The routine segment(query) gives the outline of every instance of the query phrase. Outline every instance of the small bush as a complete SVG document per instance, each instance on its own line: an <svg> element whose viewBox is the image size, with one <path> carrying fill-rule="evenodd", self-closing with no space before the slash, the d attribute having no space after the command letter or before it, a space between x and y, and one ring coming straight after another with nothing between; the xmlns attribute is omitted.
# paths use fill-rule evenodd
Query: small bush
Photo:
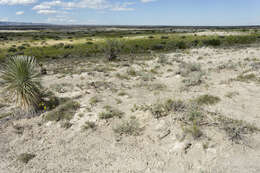
<svg viewBox="0 0 260 173"><path fill-rule="evenodd" d="M113 129L115 133L119 133L120 135L124 134L127 135L131 135L135 136L140 135L143 129L140 126L139 122L135 119L131 119L129 120L125 120L121 123L119 124Z"/></svg>
<svg viewBox="0 0 260 173"><path fill-rule="evenodd" d="M179 49L186 49L187 47L186 43L184 41L180 41L176 43L176 47Z"/></svg>
<svg viewBox="0 0 260 173"><path fill-rule="evenodd" d="M122 44L119 40L113 39L109 39L105 41L105 45L104 48L105 54L109 61L117 60L116 59L117 57L120 52L121 52L122 48Z"/></svg>
<svg viewBox="0 0 260 173"><path fill-rule="evenodd" d="M21 162L26 164L32 159L36 156L35 154L23 153L18 156L17 160L21 161Z"/></svg>
<svg viewBox="0 0 260 173"><path fill-rule="evenodd" d="M220 46L221 45L221 41L218 39L211 39L209 40L205 40L203 41L204 45L209 46Z"/></svg>
<svg viewBox="0 0 260 173"><path fill-rule="evenodd" d="M47 121L54 121L67 120L71 120L73 117L76 111L80 106L79 103L71 100L69 100L55 108L55 109L47 113L44 117Z"/></svg>
<svg viewBox="0 0 260 173"><path fill-rule="evenodd" d="M220 102L220 98L218 97L217 97L210 95L207 94L205 95L200 96L196 99L194 100L200 105L212 105L217 103Z"/></svg>
<svg viewBox="0 0 260 173"><path fill-rule="evenodd" d="M239 75L236 79L237 81L246 82L253 81L260 82L260 78L259 78L254 74L248 74L244 75Z"/></svg>
<svg viewBox="0 0 260 173"><path fill-rule="evenodd" d="M154 50L163 50L165 46L162 44L156 44L152 46L151 49Z"/></svg>
<svg viewBox="0 0 260 173"><path fill-rule="evenodd" d="M178 74L179 74L184 77L186 77L192 72L202 72L201 65L196 63L190 63L182 62L179 66L179 70Z"/></svg>
<svg viewBox="0 0 260 173"><path fill-rule="evenodd" d="M17 52L17 49L12 47L8 49L8 52L14 52L12 53Z"/></svg>
<svg viewBox="0 0 260 173"><path fill-rule="evenodd" d="M169 39L169 36L161 36L161 39Z"/></svg>
<svg viewBox="0 0 260 173"><path fill-rule="evenodd" d="M111 107L112 106L107 106L105 107L106 111L104 112L99 113L99 118L102 119L109 119L114 117L123 118L121 117L125 114L121 111L116 109Z"/></svg>
<svg viewBox="0 0 260 173"><path fill-rule="evenodd" d="M93 106L97 104L97 103L102 101L99 97L95 96L91 98L90 98L89 102L91 106L92 105Z"/></svg>
<svg viewBox="0 0 260 173"><path fill-rule="evenodd" d="M162 103L158 103L151 105L150 110L153 115L156 119L158 119L162 117L168 116L170 112L175 112L173 111L178 112L182 111L186 108L186 104L185 106L184 102L180 101L181 100L175 101L170 99Z"/></svg>
<svg viewBox="0 0 260 173"><path fill-rule="evenodd" d="M82 130L86 130L90 129L95 130L96 129L96 125L95 122L88 121L87 120L83 126L82 125Z"/></svg>
<svg viewBox="0 0 260 173"><path fill-rule="evenodd" d="M195 120L192 125L188 127L187 127L183 130L187 133L190 133L194 139L196 139L200 138L203 134L198 125Z"/></svg>

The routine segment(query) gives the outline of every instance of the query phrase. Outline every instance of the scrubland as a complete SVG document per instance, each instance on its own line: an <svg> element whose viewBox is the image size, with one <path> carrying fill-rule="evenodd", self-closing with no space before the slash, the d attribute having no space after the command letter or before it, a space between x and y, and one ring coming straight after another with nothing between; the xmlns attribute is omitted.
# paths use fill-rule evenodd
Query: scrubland
<svg viewBox="0 0 260 173"><path fill-rule="evenodd" d="M4 74L4 65L10 56L19 55L33 56L37 59L36 72L41 73L39 77L41 97L37 110L30 111L22 109L21 104L15 104L15 93L4 89L8 85L4 78L0 78L0 172L6 173L19 172L41 172L45 173L70 172L139 172L152 173L193 172L204 173L228 172L255 173L260 172L259 160L260 150L260 49L259 45L260 37L258 30L240 31L214 31L183 33L164 33L152 31L143 31L139 33L126 31L92 33L76 32L71 36L59 34L59 38L48 38L39 37L41 32L29 33L11 33L7 40L0 42L1 55L2 59L0 76ZM0 33L2 39L7 35Z"/></svg>

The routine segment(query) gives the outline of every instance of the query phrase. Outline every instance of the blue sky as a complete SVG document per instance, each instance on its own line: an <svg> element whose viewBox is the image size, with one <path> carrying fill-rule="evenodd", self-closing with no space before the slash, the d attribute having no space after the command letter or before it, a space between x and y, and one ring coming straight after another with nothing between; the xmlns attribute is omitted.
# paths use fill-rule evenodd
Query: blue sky
<svg viewBox="0 0 260 173"><path fill-rule="evenodd" d="M260 0L0 0L0 21L32 22L43 23L68 24L83 24L128 25L260 25Z"/></svg>

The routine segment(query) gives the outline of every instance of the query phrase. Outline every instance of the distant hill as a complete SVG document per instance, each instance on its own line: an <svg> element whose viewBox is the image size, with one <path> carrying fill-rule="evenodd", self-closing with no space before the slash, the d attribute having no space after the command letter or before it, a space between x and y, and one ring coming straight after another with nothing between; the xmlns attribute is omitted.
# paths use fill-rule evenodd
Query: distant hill
<svg viewBox="0 0 260 173"><path fill-rule="evenodd" d="M28 26L39 25L37 26L42 25L47 26L52 24L40 23L31 23L27 22L29 23L25 22L1 22L0 20L0 26Z"/></svg>

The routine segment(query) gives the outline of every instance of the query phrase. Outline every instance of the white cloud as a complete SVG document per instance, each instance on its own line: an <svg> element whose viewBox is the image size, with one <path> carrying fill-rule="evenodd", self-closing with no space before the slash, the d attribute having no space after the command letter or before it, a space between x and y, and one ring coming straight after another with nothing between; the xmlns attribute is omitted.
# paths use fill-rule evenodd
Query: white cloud
<svg viewBox="0 0 260 173"><path fill-rule="evenodd" d="M134 4L130 2L118 3L113 3L107 0L83 0L68 2L63 2L59 0L56 1L44 2L33 7L32 9L34 10L38 10L49 9L57 7L61 8L65 10L76 8L83 8L98 9L100 10L105 9L109 9L115 11L129 11L134 10L133 8L129 8L128 6Z"/></svg>
<svg viewBox="0 0 260 173"><path fill-rule="evenodd" d="M111 7L111 10L114 11L132 11L135 9L133 8L129 8L128 6L135 4L131 2L127 2L120 4L116 4Z"/></svg>
<svg viewBox="0 0 260 173"><path fill-rule="evenodd" d="M59 13L55 10L40 10L36 12L39 14L44 14L45 15L50 14L54 14Z"/></svg>
<svg viewBox="0 0 260 173"><path fill-rule="evenodd" d="M8 22L9 21L8 18L4 17L5 18L0 18L0 22Z"/></svg>
<svg viewBox="0 0 260 173"><path fill-rule="evenodd" d="M44 2L40 4L33 7L32 9L35 10L50 9L51 7L60 5L62 2L60 1L52 1L50 2Z"/></svg>
<svg viewBox="0 0 260 173"><path fill-rule="evenodd" d="M18 11L17 10L16 15L23 15L24 13L24 11Z"/></svg>
<svg viewBox="0 0 260 173"><path fill-rule="evenodd" d="M0 4L5 5L21 5L32 4L38 1L36 0L0 0Z"/></svg>
<svg viewBox="0 0 260 173"><path fill-rule="evenodd" d="M139 0L143 3L146 3L155 1L157 0Z"/></svg>

